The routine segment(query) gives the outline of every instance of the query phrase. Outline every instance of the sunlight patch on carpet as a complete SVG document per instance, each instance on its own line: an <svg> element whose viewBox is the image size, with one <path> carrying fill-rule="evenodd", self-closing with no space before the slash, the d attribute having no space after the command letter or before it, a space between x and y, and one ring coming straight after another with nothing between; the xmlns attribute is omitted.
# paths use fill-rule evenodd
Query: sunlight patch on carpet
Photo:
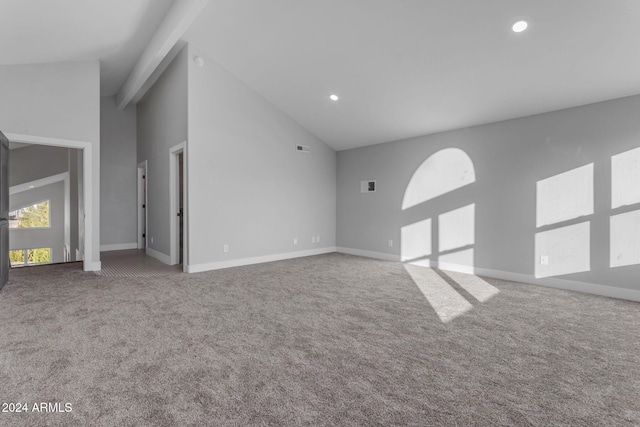
<svg viewBox="0 0 640 427"><path fill-rule="evenodd" d="M405 264L405 268L436 313L442 322L446 323L465 313L474 307L449 284L432 269L415 265Z"/></svg>
<svg viewBox="0 0 640 427"><path fill-rule="evenodd" d="M449 283L432 268L410 264L404 264L405 268L436 313L442 322L447 323L472 309L473 305ZM447 271L444 274L480 302L486 302L501 291L476 275Z"/></svg>
<svg viewBox="0 0 640 427"><path fill-rule="evenodd" d="M453 280L475 298L481 302L485 302L500 292L498 289L479 277L474 275L467 274L450 271L446 271L445 274Z"/></svg>

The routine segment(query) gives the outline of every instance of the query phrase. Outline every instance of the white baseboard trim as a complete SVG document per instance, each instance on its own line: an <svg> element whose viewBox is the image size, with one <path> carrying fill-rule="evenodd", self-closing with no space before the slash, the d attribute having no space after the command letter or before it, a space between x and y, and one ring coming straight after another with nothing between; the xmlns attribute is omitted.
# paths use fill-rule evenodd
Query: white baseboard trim
<svg viewBox="0 0 640 427"><path fill-rule="evenodd" d="M640 290L636 290L603 285L558 278L536 278L532 275L523 274L480 268L474 268L474 274L494 278L560 289L585 293L614 298L625 299L640 302ZM444 270L446 268L440 267Z"/></svg>
<svg viewBox="0 0 640 427"><path fill-rule="evenodd" d="M400 262L400 257L399 255L384 253L370 251L351 248L337 247L336 252L352 255L365 257L383 260L390 261Z"/></svg>
<svg viewBox="0 0 640 427"><path fill-rule="evenodd" d="M452 271L523 283L591 294L602 296L636 301L640 302L640 290L636 290L570 280L558 278L536 278L532 275L481 268L448 263L440 263L432 261L426 261L423 265L447 271ZM400 257L395 255L368 251L357 249L338 247L337 252L389 261L396 261L400 262Z"/></svg>
<svg viewBox="0 0 640 427"><path fill-rule="evenodd" d="M146 254L151 257L156 259L165 264L170 265L171 265L171 260L169 256L165 254L148 247L146 249Z"/></svg>
<svg viewBox="0 0 640 427"><path fill-rule="evenodd" d="M88 272L97 271L101 271L101 261L89 263L85 261L83 263L83 271Z"/></svg>
<svg viewBox="0 0 640 427"><path fill-rule="evenodd" d="M100 251L111 251L122 250L137 249L137 243L132 243L110 244L100 246Z"/></svg>
<svg viewBox="0 0 640 427"><path fill-rule="evenodd" d="M187 265L185 268L185 272L190 273L194 273L234 267L256 264L283 260L330 253L336 252L336 247L327 247L323 248L301 251L276 254L263 256L246 258L224 261L203 264Z"/></svg>

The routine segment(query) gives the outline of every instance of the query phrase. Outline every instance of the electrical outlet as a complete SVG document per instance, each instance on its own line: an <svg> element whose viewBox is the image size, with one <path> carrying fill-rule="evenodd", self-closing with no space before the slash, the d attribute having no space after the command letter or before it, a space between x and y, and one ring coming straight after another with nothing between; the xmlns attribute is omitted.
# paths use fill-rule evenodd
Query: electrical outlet
<svg viewBox="0 0 640 427"><path fill-rule="evenodd" d="M312 236L312 243L316 243L316 237L314 236Z"/></svg>
<svg viewBox="0 0 640 427"><path fill-rule="evenodd" d="M393 240L389 240L388 242L388 246L391 247L393 247Z"/></svg>
<svg viewBox="0 0 640 427"><path fill-rule="evenodd" d="M541 255L540 260L540 264L543 265L548 265L549 263L549 259L548 255Z"/></svg>
<svg viewBox="0 0 640 427"><path fill-rule="evenodd" d="M228 251L229 253L229 246L228 244L224 244L223 248L223 252L227 253Z"/></svg>
<svg viewBox="0 0 640 427"><path fill-rule="evenodd" d="M298 239L296 238L293 239L293 244L296 245L298 244Z"/></svg>
<svg viewBox="0 0 640 427"><path fill-rule="evenodd" d="M154 237L151 237L150 240L153 245L154 242Z"/></svg>

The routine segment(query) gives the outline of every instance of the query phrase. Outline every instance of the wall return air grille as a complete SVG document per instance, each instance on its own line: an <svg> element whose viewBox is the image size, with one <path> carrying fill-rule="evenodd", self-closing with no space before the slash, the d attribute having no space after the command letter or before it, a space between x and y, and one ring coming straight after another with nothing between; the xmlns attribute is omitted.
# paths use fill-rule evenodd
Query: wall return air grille
<svg viewBox="0 0 640 427"><path fill-rule="evenodd" d="M361 181L360 184L361 193L369 193L376 192L376 181L374 180L369 180L365 181Z"/></svg>

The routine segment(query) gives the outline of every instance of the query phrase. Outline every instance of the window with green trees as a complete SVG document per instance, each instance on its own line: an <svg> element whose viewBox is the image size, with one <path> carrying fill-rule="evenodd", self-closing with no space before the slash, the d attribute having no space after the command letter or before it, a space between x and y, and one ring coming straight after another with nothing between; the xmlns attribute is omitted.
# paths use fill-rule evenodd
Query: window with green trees
<svg viewBox="0 0 640 427"><path fill-rule="evenodd" d="M31 265L42 264L51 262L51 248L34 248L36 249L13 250L9 251L10 262L12 267L24 265Z"/></svg>
<svg viewBox="0 0 640 427"><path fill-rule="evenodd" d="M50 227L50 201L47 200L9 212L9 216L10 228L18 229L31 228L46 228Z"/></svg>

